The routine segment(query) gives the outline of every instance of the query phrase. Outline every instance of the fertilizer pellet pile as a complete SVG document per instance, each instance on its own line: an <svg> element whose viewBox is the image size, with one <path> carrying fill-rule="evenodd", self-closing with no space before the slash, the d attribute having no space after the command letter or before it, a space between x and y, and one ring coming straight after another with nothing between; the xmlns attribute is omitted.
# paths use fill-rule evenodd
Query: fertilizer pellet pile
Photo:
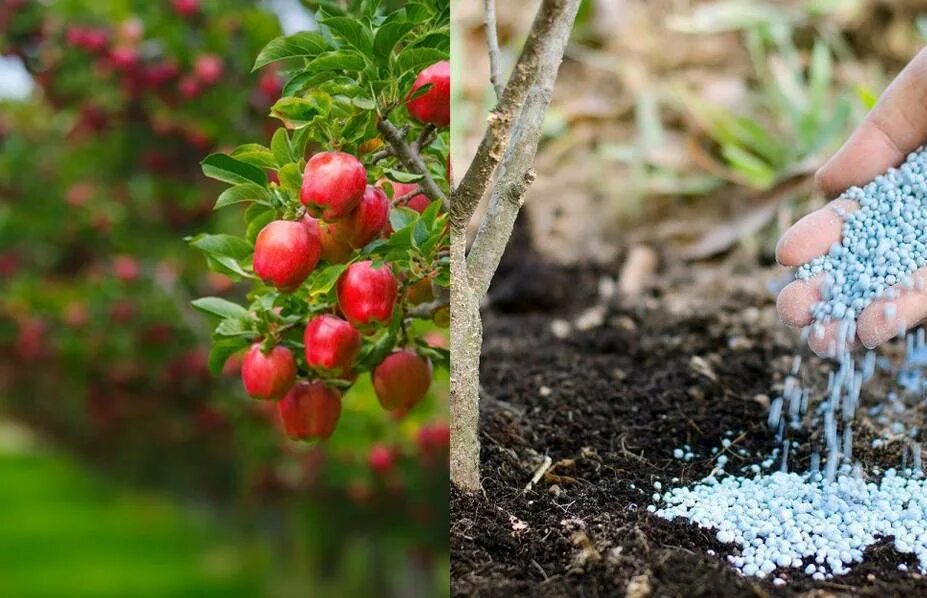
<svg viewBox="0 0 927 598"><path fill-rule="evenodd" d="M879 539L892 537L897 551L916 555L921 573L927 573L927 484L921 469L920 444L914 441L919 430L904 422L905 403L898 397L903 392L922 401L926 387L927 348L923 329L907 334L905 362L899 366L871 351L858 358L846 351L844 341L855 336L855 318L876 299L887 298L885 318L895 318L896 284L910 289L920 285L911 275L927 263L927 151L923 148L909 155L900 167L891 169L863 187L852 187L841 198L855 201L860 209L841 213L844 222L841 242L833 245L828 253L797 269L797 279L823 276L820 301L811 308L815 323L802 334L823 334L824 323L840 321L838 340L830 346L837 366L827 374L826 388L817 388L800 374L801 358L797 356L780 396L771 401L768 421L779 445L762 464L741 469L742 476L726 475L721 462L710 476L691 488L676 488L657 496L648 510L667 519L683 518L716 531L717 540L739 546L727 560L744 575L764 577L778 569L793 568L820 580L846 573L851 565L862 560L865 549ZM899 390L868 411L869 417L890 426L892 435L907 439L906 461L899 473L892 469L867 479L860 465L853 460L853 420L859 407L861 389L876 372L888 372ZM797 445L788 434L810 426L813 451L807 473L789 473L789 450ZM773 460L779 464L777 473L766 472ZM692 459L688 447L676 457ZM907 323L898 322L901 332Z"/></svg>
<svg viewBox="0 0 927 598"><path fill-rule="evenodd" d="M851 187L841 198L857 202L860 208L856 211L842 214L844 221L841 242L833 245L828 253L799 268L795 274L798 279L807 279L823 273L828 277L822 291L823 300L814 306L812 314L816 320L852 320L875 299L882 297L891 286L898 284L911 288L916 284L910 274L927 263L927 152L922 149L910 154L901 166L889 170L863 187Z"/></svg>
<svg viewBox="0 0 927 598"><path fill-rule="evenodd" d="M738 544L740 553L728 557L729 562L744 574L765 577L778 568L800 569L818 580L848 572L849 566L862 560L864 549L880 538L893 536L895 549L903 553L914 553L923 569L927 568L927 480L919 476L898 474L889 469L878 483L868 482L854 475L840 475L833 483L822 483L821 474L811 476L778 472L753 478L728 477L718 480L712 478L691 488L674 489L661 497L667 506L656 511L657 515L669 519L684 517L701 526L717 530L716 538L721 542Z"/></svg>

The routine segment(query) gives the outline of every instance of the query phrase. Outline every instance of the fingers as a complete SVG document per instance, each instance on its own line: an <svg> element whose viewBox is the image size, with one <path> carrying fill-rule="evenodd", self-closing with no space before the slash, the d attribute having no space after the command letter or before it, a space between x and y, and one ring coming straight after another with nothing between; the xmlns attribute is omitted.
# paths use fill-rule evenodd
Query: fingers
<svg viewBox="0 0 927 598"><path fill-rule="evenodd" d="M889 168L902 162L906 155L921 145L927 137L927 104L922 99L927 96L927 54L923 49L901 72L883 93L876 105L842 147L816 174L816 182L823 192L831 196L839 194L851 186L865 184Z"/></svg>
<svg viewBox="0 0 927 598"><path fill-rule="evenodd" d="M802 327L810 325L812 321L811 309L821 298L821 292L823 281L823 276L817 276L808 280L795 280L782 289L777 297L776 305L780 320L786 325L792 327Z"/></svg>
<svg viewBox="0 0 927 598"><path fill-rule="evenodd" d="M814 258L826 254L832 245L840 241L842 234L843 220L839 212L849 213L858 209L858 204L852 200L837 199L820 209L806 215L786 230L777 243L776 258L779 263L785 266L795 267L810 261Z"/></svg>
<svg viewBox="0 0 927 598"><path fill-rule="evenodd" d="M893 287L898 294L896 299L883 298L875 300L863 310L858 319L857 332L860 340L866 347L871 349L891 339L904 333L907 329L915 326L927 318L927 268L922 268L911 274L916 288L908 289L897 285Z"/></svg>
<svg viewBox="0 0 927 598"><path fill-rule="evenodd" d="M841 353L851 351L857 347L859 343L856 334L850 334L847 328L841 331L841 327L848 327L849 321L831 321L824 324L815 324L811 329L808 339L808 346L814 353L821 357L834 357ZM843 343L842 349L839 344Z"/></svg>

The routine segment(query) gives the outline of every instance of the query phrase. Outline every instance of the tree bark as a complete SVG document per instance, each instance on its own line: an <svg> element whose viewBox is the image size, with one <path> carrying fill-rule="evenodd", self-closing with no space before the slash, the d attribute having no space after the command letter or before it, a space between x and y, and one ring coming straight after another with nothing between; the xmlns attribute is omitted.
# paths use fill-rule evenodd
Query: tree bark
<svg viewBox="0 0 927 598"><path fill-rule="evenodd" d="M451 480L463 491L474 492L480 490L479 457L480 447L478 435L479 415L479 364L482 342L482 324L479 311L479 297L474 294L468 283L466 259L466 226L453 225L451 231L451 340L450 407L451 420L450 468Z"/></svg>
<svg viewBox="0 0 927 598"><path fill-rule="evenodd" d="M482 297L486 294L512 232L514 223L528 187L535 177L532 167L555 80L581 0L543 0L522 55L497 107L490 116L488 129L475 158L451 198L451 391L450 395L451 427L451 480L462 490L471 492L480 489L479 462L479 362L482 345L482 325L479 308ZM466 228L477 202L492 181L490 202L469 252L466 246Z"/></svg>

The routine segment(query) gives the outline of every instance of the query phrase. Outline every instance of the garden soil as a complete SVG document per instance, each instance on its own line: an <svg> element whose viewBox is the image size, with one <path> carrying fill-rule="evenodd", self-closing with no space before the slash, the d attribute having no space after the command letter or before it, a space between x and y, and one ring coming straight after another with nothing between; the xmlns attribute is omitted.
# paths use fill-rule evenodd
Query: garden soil
<svg viewBox="0 0 927 598"><path fill-rule="evenodd" d="M554 266L532 252L522 238L509 251L497 276L484 315L485 337L481 371L481 463L483 492L472 496L453 489L451 509L452 589L456 596L758 596L894 596L927 594L927 581L919 574L898 571L899 562L916 572L914 556L898 554L886 539L866 550L865 559L846 575L816 582L796 568L775 571L787 584L739 576L725 561L738 548L717 542L713 532L683 521L669 522L646 511L657 480L665 489L698 481L713 471L712 449L730 438L728 472L763 460L775 443L765 424L767 406L791 366L799 336L778 323L771 286L786 273L765 259L729 257L718 263L692 265L665 259L649 293L632 300L611 295L622 260L611 266ZM856 425L856 456L866 465L898 466L903 450L895 441L878 450L870 448L876 425L862 420ZM829 366L804 352L804 376L820 375ZM688 462L673 458L673 450L689 444L697 457ZM878 401L883 388L877 382L864 388L864 402ZM799 470L807 465L808 438L791 465Z"/></svg>

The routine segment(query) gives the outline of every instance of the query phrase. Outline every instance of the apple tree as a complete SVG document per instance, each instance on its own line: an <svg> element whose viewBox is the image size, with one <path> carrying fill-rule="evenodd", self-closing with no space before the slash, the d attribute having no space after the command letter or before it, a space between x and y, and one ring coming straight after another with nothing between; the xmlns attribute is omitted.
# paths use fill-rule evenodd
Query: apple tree
<svg viewBox="0 0 927 598"><path fill-rule="evenodd" d="M218 297L203 297L192 304L217 319L208 363L217 373L230 356L242 354L241 377L246 392L255 399L273 401L287 435L298 440L326 440L336 431L349 391L360 376L368 375L381 408L398 418L416 407L431 389L434 368L448 368L449 351L427 341L417 321L449 326L449 230L447 216L449 126L449 6L447 1L411 2L389 11L376 1L358 2L347 10L337 3L323 3L315 13L320 29L272 39L257 56L254 70L275 69L283 81L281 97L269 109L280 125L263 143L247 142L227 152L210 154L201 162L204 175L229 185L216 199L215 209L242 211L241 234L202 233L187 240L204 254L211 270L252 285L245 304ZM371 451L371 463L383 465L386 453Z"/></svg>

